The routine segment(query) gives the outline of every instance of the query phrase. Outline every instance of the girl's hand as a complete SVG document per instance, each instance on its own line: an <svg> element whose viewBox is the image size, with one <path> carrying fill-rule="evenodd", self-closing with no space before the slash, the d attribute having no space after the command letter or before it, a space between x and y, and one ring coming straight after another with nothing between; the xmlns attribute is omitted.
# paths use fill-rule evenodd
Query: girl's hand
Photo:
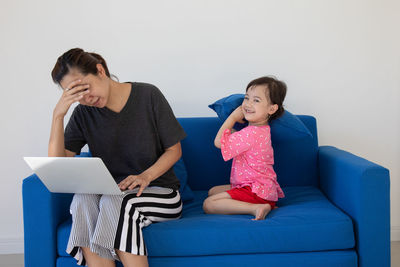
<svg viewBox="0 0 400 267"><path fill-rule="evenodd" d="M78 101L83 98L85 94L89 93L89 89L88 91L89 85L87 84L80 84L81 80L76 80L69 84L64 90L62 95L55 107L53 113L53 117L58 118L56 117L61 117L63 118L68 111L70 107L73 103Z"/></svg>
<svg viewBox="0 0 400 267"><path fill-rule="evenodd" d="M131 190L138 186L140 187L138 192L136 196L140 196L145 188L149 185L150 181L150 179L148 179L142 174L138 175L130 175L122 181L118 185L121 190L127 190L125 189Z"/></svg>
<svg viewBox="0 0 400 267"><path fill-rule="evenodd" d="M244 123L244 112L243 114L242 106L240 106L237 108L231 113L229 117L231 117L235 122Z"/></svg>

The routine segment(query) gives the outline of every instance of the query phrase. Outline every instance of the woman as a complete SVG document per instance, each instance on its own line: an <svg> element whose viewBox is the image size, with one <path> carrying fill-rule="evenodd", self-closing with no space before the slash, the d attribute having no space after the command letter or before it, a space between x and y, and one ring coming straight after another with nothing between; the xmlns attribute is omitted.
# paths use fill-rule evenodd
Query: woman
<svg viewBox="0 0 400 267"><path fill-rule="evenodd" d="M126 196L75 194L71 204L72 227L66 251L77 260L79 265L100 266L115 266L115 259L121 260L124 266L148 266L146 249L143 239L142 228L152 223L180 218L182 205L178 190L180 185L171 168L181 156L181 148L180 141L185 137L185 133L177 121L168 103L160 91L155 86L144 83L120 83L111 79L105 60L98 54L86 52L78 48L68 51L59 57L52 72L53 81L63 88L63 93L54 110L49 144L48 155L55 157L72 157L80 153L82 147L87 144L93 156L101 158L122 190L131 190ZM71 105L76 102L80 103L74 110L64 132L63 120Z"/></svg>

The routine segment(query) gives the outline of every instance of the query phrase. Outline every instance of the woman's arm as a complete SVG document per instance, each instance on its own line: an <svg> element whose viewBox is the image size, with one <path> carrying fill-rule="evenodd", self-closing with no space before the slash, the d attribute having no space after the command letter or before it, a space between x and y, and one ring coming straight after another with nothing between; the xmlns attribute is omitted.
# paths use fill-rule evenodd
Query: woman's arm
<svg viewBox="0 0 400 267"><path fill-rule="evenodd" d="M122 181L119 184L120 189L123 190L127 189L131 190L138 186L140 187L137 196L140 196L143 191L150 183L158 178L171 168L174 164L178 161L182 154L181 145L179 141L178 143L166 149L165 151L153 165L142 173L138 175L131 175L126 178Z"/></svg>
<svg viewBox="0 0 400 267"><path fill-rule="evenodd" d="M180 158L182 154L181 145L180 141L178 143L166 149L165 151L160 157L152 166L142 173L149 181L150 182L156 179L162 175L172 167Z"/></svg>
<svg viewBox="0 0 400 267"><path fill-rule="evenodd" d="M236 122L240 122L243 123L244 114L243 113L242 108L240 105L239 107L235 109L225 121L220 128L215 138L214 143L217 148L221 148L221 137L223 133L226 129L230 129L232 132L232 129Z"/></svg>
<svg viewBox="0 0 400 267"><path fill-rule="evenodd" d="M64 90L62 95L54 109L49 142L48 151L48 157L73 157L76 153L65 149L64 140L64 118L70 107L73 103L79 101L85 94L89 93L89 90L85 90L90 86L80 84L81 80L77 80L69 84L67 88Z"/></svg>
<svg viewBox="0 0 400 267"><path fill-rule="evenodd" d="M63 124L64 117L54 117L53 115L53 119L51 127L50 137L48 149L48 156L51 157L71 157L75 156L76 153L65 149L64 142L64 122Z"/></svg>

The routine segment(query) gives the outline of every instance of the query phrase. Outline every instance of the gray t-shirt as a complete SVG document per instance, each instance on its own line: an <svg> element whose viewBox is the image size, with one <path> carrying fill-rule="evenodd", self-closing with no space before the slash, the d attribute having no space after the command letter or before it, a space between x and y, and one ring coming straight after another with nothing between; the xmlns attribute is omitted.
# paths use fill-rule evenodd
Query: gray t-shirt
<svg viewBox="0 0 400 267"><path fill-rule="evenodd" d="M171 108L163 95L158 88L150 84L134 82L132 87L130 95L123 109L118 114L105 107L101 108L79 105L75 108L65 130L65 148L78 154L86 143L92 155L102 159L117 183L121 181L130 175L138 175L154 164L167 148L174 145L186 137L184 130L176 119ZM179 189L179 182L172 169L150 183L150 186L157 186L171 188L175 190Z"/></svg>

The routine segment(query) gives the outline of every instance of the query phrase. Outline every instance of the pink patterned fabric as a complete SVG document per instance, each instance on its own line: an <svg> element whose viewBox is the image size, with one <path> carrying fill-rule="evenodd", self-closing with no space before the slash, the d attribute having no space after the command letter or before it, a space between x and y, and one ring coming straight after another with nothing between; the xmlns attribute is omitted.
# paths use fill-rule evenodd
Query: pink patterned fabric
<svg viewBox="0 0 400 267"><path fill-rule="evenodd" d="M273 154L273 149L271 144L270 129L269 125L264 126L249 126L237 132L231 133L230 129L225 130L221 138L221 152L224 160L227 161L233 158L230 181L232 188L240 188L244 186L250 186L253 192L263 199L274 201L285 196L277 181L277 178L273 168L274 161Z"/></svg>

